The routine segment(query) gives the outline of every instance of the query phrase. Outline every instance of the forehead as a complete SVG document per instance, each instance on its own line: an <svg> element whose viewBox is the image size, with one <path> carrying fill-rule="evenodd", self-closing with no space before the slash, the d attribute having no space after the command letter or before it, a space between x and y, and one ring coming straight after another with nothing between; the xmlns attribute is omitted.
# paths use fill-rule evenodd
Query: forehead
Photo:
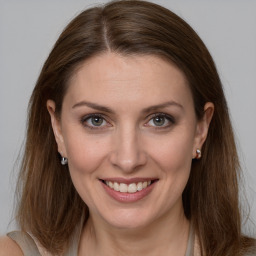
<svg viewBox="0 0 256 256"><path fill-rule="evenodd" d="M109 52L94 57L84 62L74 74L71 80L67 93L67 98L71 101L89 100L95 102L99 101L103 104L112 104L116 103L123 104L125 103L130 104L137 103L158 104L165 101L176 100L183 104L192 102L192 96L186 78L182 71L172 64L159 57L150 55L141 55L125 56Z"/></svg>

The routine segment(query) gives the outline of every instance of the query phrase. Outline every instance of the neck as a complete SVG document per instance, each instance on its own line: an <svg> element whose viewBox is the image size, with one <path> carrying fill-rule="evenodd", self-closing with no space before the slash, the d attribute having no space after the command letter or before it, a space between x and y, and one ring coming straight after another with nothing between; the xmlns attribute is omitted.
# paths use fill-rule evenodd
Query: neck
<svg viewBox="0 0 256 256"><path fill-rule="evenodd" d="M159 219L156 220L148 226L130 229L122 229L110 226L103 222L97 221L92 217L89 218L82 232L79 249L79 255L100 255L111 256L145 255L149 256L154 255L166 255L185 256L189 232L189 222L185 217L183 210L182 208L175 216L163 216Z"/></svg>

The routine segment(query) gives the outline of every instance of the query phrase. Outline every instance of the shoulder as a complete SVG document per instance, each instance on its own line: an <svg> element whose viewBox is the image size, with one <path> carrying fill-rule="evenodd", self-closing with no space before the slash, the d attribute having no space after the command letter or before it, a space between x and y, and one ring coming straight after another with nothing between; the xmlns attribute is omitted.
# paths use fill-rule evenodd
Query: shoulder
<svg viewBox="0 0 256 256"><path fill-rule="evenodd" d="M23 256L21 249L16 242L15 242L10 238L6 236L0 236L0 256L12 255L13 256Z"/></svg>

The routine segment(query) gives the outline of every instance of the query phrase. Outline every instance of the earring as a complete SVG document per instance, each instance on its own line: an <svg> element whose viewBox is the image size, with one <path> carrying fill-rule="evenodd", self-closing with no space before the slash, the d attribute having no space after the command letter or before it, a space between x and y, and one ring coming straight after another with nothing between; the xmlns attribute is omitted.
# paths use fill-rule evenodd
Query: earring
<svg viewBox="0 0 256 256"><path fill-rule="evenodd" d="M198 149L196 151L196 159L200 159L201 157L201 151L202 150Z"/></svg>
<svg viewBox="0 0 256 256"><path fill-rule="evenodd" d="M62 165L66 165L68 163L68 159L64 157L61 158L61 163Z"/></svg>

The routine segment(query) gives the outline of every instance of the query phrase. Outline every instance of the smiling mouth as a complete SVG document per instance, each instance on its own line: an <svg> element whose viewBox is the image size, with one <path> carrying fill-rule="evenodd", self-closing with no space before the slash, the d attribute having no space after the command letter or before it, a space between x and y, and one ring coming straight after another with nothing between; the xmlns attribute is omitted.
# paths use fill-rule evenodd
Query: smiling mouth
<svg viewBox="0 0 256 256"><path fill-rule="evenodd" d="M139 191L141 191L150 186L155 182L158 180L151 180L134 183L130 183L130 184L114 182L113 181L101 180L102 182L110 188L118 192L125 193L135 193Z"/></svg>

